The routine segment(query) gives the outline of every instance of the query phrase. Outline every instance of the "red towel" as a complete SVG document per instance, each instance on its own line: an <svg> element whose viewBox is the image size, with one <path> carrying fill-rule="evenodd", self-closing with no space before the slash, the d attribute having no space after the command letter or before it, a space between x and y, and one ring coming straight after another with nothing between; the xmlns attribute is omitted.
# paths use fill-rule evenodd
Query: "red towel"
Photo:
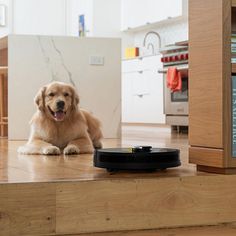
<svg viewBox="0 0 236 236"><path fill-rule="evenodd" d="M167 75L166 78L167 82L167 86L172 92L181 91L182 89L182 82L181 73L175 68L177 67L169 67L167 71Z"/></svg>

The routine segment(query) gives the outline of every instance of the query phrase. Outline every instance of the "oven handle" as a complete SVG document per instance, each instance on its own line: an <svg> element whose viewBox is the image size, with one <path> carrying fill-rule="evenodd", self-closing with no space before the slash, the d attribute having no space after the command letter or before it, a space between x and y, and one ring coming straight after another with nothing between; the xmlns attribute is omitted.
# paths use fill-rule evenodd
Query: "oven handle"
<svg viewBox="0 0 236 236"><path fill-rule="evenodd" d="M180 68L176 67L178 71L182 71L187 70L190 68L187 66L183 67L178 67ZM158 73L163 73L163 74L167 73L168 68L164 69L160 69L159 68Z"/></svg>

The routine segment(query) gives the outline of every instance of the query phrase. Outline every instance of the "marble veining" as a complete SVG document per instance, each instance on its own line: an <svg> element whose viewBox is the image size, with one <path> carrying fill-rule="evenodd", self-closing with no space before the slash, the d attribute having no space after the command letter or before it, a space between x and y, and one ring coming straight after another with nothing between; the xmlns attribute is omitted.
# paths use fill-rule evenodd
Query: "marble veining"
<svg viewBox="0 0 236 236"><path fill-rule="evenodd" d="M58 56L57 60L59 65L59 67L63 68L65 72L68 76L68 82L74 86L76 86L75 83L72 78L72 74L68 68L64 61L63 55L59 48L56 45L55 41L53 37L50 37L42 39L42 37L41 36L37 36L37 37L44 61L51 75L51 80L48 82L57 81L61 81L65 78L59 78L61 77L58 73L58 66L56 69L54 68L55 60L52 60L52 55L50 55L49 51L53 52L54 50L54 57ZM46 51L43 41L47 40L47 43L53 50L48 51L47 49ZM55 54L56 52L56 56Z"/></svg>
<svg viewBox="0 0 236 236"><path fill-rule="evenodd" d="M51 76L51 80L48 82L51 82L55 80L56 80L56 76L51 65L50 65L51 63L50 58L47 54L47 53L44 48L42 40L40 36L37 36L37 38L39 42L40 50L41 50L44 61L47 67L50 72Z"/></svg>
<svg viewBox="0 0 236 236"><path fill-rule="evenodd" d="M68 74L69 79L70 83L74 85L75 87L75 84L72 78L72 74L69 70L64 61L63 56L61 52L56 46L56 44L53 37L51 37L51 41L53 46L55 50L58 54L61 60L62 67L63 67Z"/></svg>

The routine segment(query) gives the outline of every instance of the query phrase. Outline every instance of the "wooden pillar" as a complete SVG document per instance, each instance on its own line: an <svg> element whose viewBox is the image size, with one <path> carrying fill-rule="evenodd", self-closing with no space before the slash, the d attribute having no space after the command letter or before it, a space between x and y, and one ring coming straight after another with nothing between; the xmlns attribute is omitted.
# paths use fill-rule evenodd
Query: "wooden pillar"
<svg viewBox="0 0 236 236"><path fill-rule="evenodd" d="M232 157L232 114L231 87L233 68L231 65L231 34L236 22L231 15L231 11L234 11L234 7L235 1L227 0L189 0L189 81L189 142L190 146L189 151L189 162L197 164L197 170L224 173L231 173L236 172L236 157Z"/></svg>

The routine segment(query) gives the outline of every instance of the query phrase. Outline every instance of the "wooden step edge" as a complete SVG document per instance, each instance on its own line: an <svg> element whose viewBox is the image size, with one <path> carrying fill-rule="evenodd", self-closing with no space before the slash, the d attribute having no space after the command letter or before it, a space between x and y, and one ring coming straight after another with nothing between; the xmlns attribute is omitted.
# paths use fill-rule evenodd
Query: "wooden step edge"
<svg viewBox="0 0 236 236"><path fill-rule="evenodd" d="M0 210L1 214L0 223L2 235L46 235L54 232L54 235L72 235L88 233L131 230L146 230L162 228L169 228L186 227L204 225L216 225L226 222L231 223L236 221L235 209L236 203L235 175L208 175L206 176L199 176L143 179L115 180L110 179L97 181L71 182L33 183L0 184Z"/></svg>
<svg viewBox="0 0 236 236"><path fill-rule="evenodd" d="M236 234L236 228L235 223L231 223L233 224L225 224L213 225L205 226L191 227L169 228L162 229L146 230L131 231L109 232L98 233L82 234L74 234L69 236L171 236L195 236L199 235L208 236L235 236ZM59 235L62 236L67 236L65 235Z"/></svg>
<svg viewBox="0 0 236 236"><path fill-rule="evenodd" d="M189 149L189 162L195 164L203 166L209 166L213 167L224 168L224 160L223 153L224 155L223 149L206 148L202 147L190 146Z"/></svg>

